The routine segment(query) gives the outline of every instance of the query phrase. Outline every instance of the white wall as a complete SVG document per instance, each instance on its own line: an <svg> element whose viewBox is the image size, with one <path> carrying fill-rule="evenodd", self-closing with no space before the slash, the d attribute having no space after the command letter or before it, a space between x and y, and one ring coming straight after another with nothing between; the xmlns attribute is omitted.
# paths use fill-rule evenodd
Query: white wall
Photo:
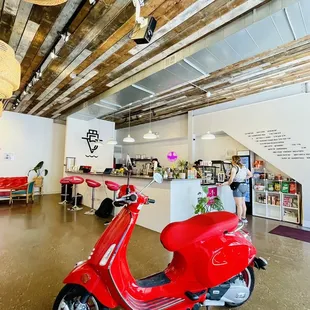
<svg viewBox="0 0 310 310"><path fill-rule="evenodd" d="M62 176L62 166L64 151L64 138L65 126L53 123L53 120L39 117L5 111L0 119L0 176L23 176L27 175L28 171L36 165L39 161L44 160L44 168L48 169L49 173L44 182L44 193L48 194L60 192L59 180ZM14 160L10 161L4 160L4 153L14 153Z"/></svg>
<svg viewBox="0 0 310 310"><path fill-rule="evenodd" d="M205 160L222 160L231 159L231 154L237 154L237 151L243 150L247 150L247 148L229 136L218 136L213 140L202 140L199 136L196 140L195 152L196 156L195 155L196 160L200 159Z"/></svg>
<svg viewBox="0 0 310 310"><path fill-rule="evenodd" d="M113 135L114 130L115 126L113 122L109 122L96 119L89 121L80 120L72 118L67 118L66 135L65 157L75 157L77 166L83 165L87 165L92 166L93 170L105 169L105 168L113 166L113 155L114 145L107 145L105 142L110 139ZM98 131L100 139L102 139L104 144L103 146L98 148L92 155L90 151L86 140L82 139L82 137L86 137L89 129L96 130ZM86 157L90 155L98 157Z"/></svg>
<svg viewBox="0 0 310 310"><path fill-rule="evenodd" d="M164 166L169 166L172 164L167 160L166 156L170 151L174 151L178 154L179 158L186 159L188 158L187 123L187 114L169 119L152 123L152 132L159 132L159 139L148 141L143 139L143 135L149 131L149 124L139 125L131 128L131 136L135 138L135 143L129 144L122 142L123 138L128 135L128 128L117 130L117 139L119 144L122 144L123 148L123 155L129 154L134 157L137 154L144 154L148 157L152 156L159 159L159 162Z"/></svg>
<svg viewBox="0 0 310 310"><path fill-rule="evenodd" d="M310 184L310 180L308 171L310 171L310 155L308 155L303 159L286 159L278 153L273 153L282 151L270 149L276 147L279 142L278 138L274 139L273 144L267 147L258 142L255 137L251 137L251 133L260 136L262 131L275 130L280 131L286 140L281 142L287 150L298 151L303 151L307 154L310 154L310 141L308 134L310 131L310 124L309 120L310 110L309 102L310 98L310 94L302 94L263 102L241 107L200 115L194 116L194 130L195 134L200 135L205 132L205 128L204 124L209 123L209 131L223 131L266 160L289 176L294 178L303 185L303 211L304 225L310 227L310 194L309 190Z"/></svg>

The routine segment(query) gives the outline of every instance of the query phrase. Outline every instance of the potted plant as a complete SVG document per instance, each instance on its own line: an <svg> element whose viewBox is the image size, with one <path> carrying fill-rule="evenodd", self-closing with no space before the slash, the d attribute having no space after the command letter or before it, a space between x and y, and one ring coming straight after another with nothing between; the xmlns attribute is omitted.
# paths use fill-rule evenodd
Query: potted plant
<svg viewBox="0 0 310 310"><path fill-rule="evenodd" d="M195 214L203 214L209 212L217 211L221 211L224 210L223 204L221 200L218 196L216 197L209 197L207 196L208 192L208 187L203 187L203 192L207 195L202 195L202 192L198 193L198 202L194 209Z"/></svg>
<svg viewBox="0 0 310 310"><path fill-rule="evenodd" d="M44 162L42 161L38 163L33 169L29 170L28 175L28 177L33 170L36 174L36 175L33 179L34 183L35 182L34 186L37 187L42 188L43 186L43 177L47 176L48 175L48 171L47 169L43 169Z"/></svg>
<svg viewBox="0 0 310 310"><path fill-rule="evenodd" d="M177 164L180 171L179 175L180 179L185 179L186 177L185 169L186 167L186 162L187 161L183 160L180 159Z"/></svg>

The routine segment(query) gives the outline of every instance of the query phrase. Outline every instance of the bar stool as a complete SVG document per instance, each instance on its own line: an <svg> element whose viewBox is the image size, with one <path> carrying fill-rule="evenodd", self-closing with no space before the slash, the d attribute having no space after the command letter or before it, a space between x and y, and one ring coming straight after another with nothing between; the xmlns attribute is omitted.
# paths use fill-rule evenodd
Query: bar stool
<svg viewBox="0 0 310 310"><path fill-rule="evenodd" d="M70 183L74 185L74 188L75 202L73 207L67 209L70 211L78 211L84 209L81 207L77 206L77 186L78 184L82 184L84 181L84 179L82 177L78 176L71 176L73 177L69 177Z"/></svg>
<svg viewBox="0 0 310 310"><path fill-rule="evenodd" d="M105 181L105 184L109 190L113 192L113 201L115 201L116 197L116 192L119 190L120 186L120 185L112 181ZM109 225L111 221L107 221L103 224L105 225ZM113 208L113 217L114 215L114 206Z"/></svg>
<svg viewBox="0 0 310 310"><path fill-rule="evenodd" d="M68 191L68 185L71 184L70 178L69 177L65 177L61 179L60 182L61 185L64 185L65 189L65 194L61 194L61 196L65 196L64 197L63 201L59 202L59 204L67 205L65 204L69 201L67 201Z"/></svg>
<svg viewBox="0 0 310 310"><path fill-rule="evenodd" d="M85 180L87 184L91 189L91 199L92 201L91 206L91 210L84 213L86 215L94 215L96 210L95 210L94 206L95 200L95 188L99 188L101 185L102 184L94 180L88 179Z"/></svg>

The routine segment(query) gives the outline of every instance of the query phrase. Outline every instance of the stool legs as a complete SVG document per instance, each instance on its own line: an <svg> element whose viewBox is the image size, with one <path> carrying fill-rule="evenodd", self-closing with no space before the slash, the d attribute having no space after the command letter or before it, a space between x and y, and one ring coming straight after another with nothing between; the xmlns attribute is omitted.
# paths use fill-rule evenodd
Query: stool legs
<svg viewBox="0 0 310 310"><path fill-rule="evenodd" d="M94 215L96 210L95 210L94 206L95 202L95 188L92 188L91 195L92 195L91 200L92 200L91 205L91 210L86 212L85 211L85 215Z"/></svg>
<svg viewBox="0 0 310 310"><path fill-rule="evenodd" d="M61 204L66 205L67 201L67 184L65 184L65 196L63 201L59 202L59 204Z"/></svg>
<svg viewBox="0 0 310 310"><path fill-rule="evenodd" d="M74 187L74 191L75 201L74 206L73 206L70 208L67 209L70 211L78 211L84 209L81 207L77 206L77 184L75 184Z"/></svg>

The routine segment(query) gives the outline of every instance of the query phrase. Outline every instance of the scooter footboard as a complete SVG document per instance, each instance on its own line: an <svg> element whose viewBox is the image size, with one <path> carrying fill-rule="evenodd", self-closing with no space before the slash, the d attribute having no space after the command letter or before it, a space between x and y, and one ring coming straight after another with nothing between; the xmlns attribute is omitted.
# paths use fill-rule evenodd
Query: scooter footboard
<svg viewBox="0 0 310 310"><path fill-rule="evenodd" d="M111 295L105 284L102 281L99 276L93 268L85 262L84 263L75 268L63 281L66 284L77 284L83 286L89 293L93 295L105 306L109 308L116 308L117 304Z"/></svg>

